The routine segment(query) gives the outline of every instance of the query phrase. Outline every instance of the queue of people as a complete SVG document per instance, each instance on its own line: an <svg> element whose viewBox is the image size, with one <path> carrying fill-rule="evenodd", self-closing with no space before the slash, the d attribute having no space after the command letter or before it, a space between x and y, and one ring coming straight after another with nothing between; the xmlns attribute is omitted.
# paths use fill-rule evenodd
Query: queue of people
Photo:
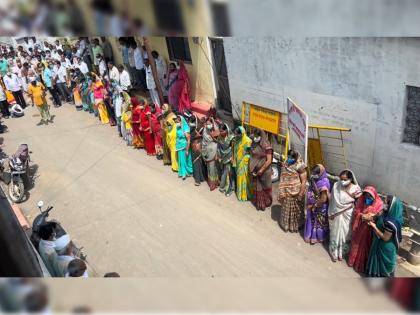
<svg viewBox="0 0 420 315"><path fill-rule="evenodd" d="M168 102L161 104L156 88L156 84L145 49L126 38L120 38L124 65L115 65L108 53L106 58L98 40L94 38L92 50L87 48L88 39L82 37L74 48L63 51L58 44L46 44L47 50L33 49L32 55L19 46L17 52L3 49L0 67L6 89L11 91L17 102L24 108L26 104L21 96L21 89L25 90L39 109L44 124L51 120L46 103L45 94L48 89L55 106L60 107L65 102L71 101L77 109L91 113L105 125L115 126L119 136L131 147L144 150L148 156L154 156L177 173L180 179L193 178L196 187L206 183L211 191L217 190L225 196L235 195L239 201L250 201L261 211L271 207L273 200L271 165L273 157L273 148L264 130L256 129L249 135L243 125L232 129L217 117L215 111L211 111L204 117L200 118L190 111L189 86L188 74L182 62L178 70L172 62L166 71L165 63L157 52L153 52L159 80L164 89ZM282 166L277 198L281 208L279 223L285 232L297 232L303 228L305 242L312 244L329 242L329 251L333 263L347 258L348 265L369 276L393 276L395 270L397 250L401 241L402 203L397 197L387 197L384 203L374 187L369 186L361 189L352 171L346 170L340 173L340 180L332 184L324 166L317 165L309 171L298 152L290 149ZM45 257L54 252L50 247L51 232L45 234ZM132 87L139 87L148 92L150 101L133 93ZM3 67L5 53L8 57L7 67ZM59 253L68 256L64 246ZM57 273L54 267L50 267L52 273ZM80 262L76 263L81 274ZM67 256L65 265L71 261Z"/></svg>

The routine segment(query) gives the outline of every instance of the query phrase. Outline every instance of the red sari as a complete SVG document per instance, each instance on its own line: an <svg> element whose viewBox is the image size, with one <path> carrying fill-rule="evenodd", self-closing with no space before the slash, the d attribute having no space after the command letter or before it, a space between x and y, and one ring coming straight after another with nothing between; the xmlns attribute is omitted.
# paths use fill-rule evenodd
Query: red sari
<svg viewBox="0 0 420 315"><path fill-rule="evenodd" d="M185 66L183 62L181 62L179 71L178 72L178 81L180 81L181 91L179 98L179 104L178 111L183 114L186 110L190 110L191 108L191 102L189 94L190 90L190 87L188 73Z"/></svg>
<svg viewBox="0 0 420 315"><path fill-rule="evenodd" d="M151 114L150 107L149 105L146 105L144 109L142 110L140 115L141 119L141 125L140 123L142 134L143 132L145 148L148 155L154 155L156 154L153 133L149 119Z"/></svg>
<svg viewBox="0 0 420 315"><path fill-rule="evenodd" d="M360 197L353 215L353 217L351 247L348 264L358 272L365 272L367 262L372 241L373 232L371 227L366 223L368 222L362 220L362 214L371 214L375 215L382 211L383 207L383 202L379 196L375 188L371 186L367 186L363 191L368 193L374 197L374 201L372 205L368 206L365 205L365 196Z"/></svg>
<svg viewBox="0 0 420 315"><path fill-rule="evenodd" d="M153 135L154 139L155 149L157 155L162 155L163 153L163 145L161 133L161 128L159 118L160 114L161 115L160 111L156 111L156 112L151 114L150 119Z"/></svg>
<svg viewBox="0 0 420 315"><path fill-rule="evenodd" d="M142 110L140 109L138 100L136 98L132 98L131 100L132 106L133 104L131 119L132 130L133 142L133 146L136 148L143 148L144 146L141 132L140 127L140 122L138 122L140 119Z"/></svg>

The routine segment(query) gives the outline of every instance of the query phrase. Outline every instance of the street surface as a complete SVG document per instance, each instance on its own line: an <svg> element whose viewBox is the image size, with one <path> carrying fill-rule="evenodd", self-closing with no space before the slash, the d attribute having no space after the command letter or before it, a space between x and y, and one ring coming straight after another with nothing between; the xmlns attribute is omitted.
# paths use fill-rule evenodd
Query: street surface
<svg viewBox="0 0 420 315"><path fill-rule="evenodd" d="M27 108L24 118L4 120L10 132L0 135L4 140L3 150L9 154L15 151L19 143L28 143L32 152L32 170L36 170L34 187L29 191L29 199L20 205L30 223L38 213L37 202L42 199L44 203L55 207L49 218L59 220L78 247L82 246L90 265L99 276L114 271L125 277L291 277L359 277L356 273L343 262L332 263L326 250L320 245L311 246L305 243L300 235L283 233L278 224L279 208L276 204L264 212L259 212L249 203L238 202L234 194L228 198L217 191L211 192L206 184L196 188L191 178L183 182L169 167L142 151L137 151L125 145L114 127L104 126L91 114L76 111L73 106L66 104L61 108L51 108L51 112L55 117L53 124L37 126L40 118L37 108Z"/></svg>

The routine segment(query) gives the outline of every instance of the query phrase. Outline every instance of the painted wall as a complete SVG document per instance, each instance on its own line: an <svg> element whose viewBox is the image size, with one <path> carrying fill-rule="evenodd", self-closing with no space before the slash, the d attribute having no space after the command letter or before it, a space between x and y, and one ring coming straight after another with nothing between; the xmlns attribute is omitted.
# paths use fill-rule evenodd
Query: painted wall
<svg viewBox="0 0 420 315"><path fill-rule="evenodd" d="M352 132L346 137L346 145L351 169L353 169L362 185L373 184L382 192L396 194L408 203L420 204L420 147L402 143L402 137L406 98L406 85L420 86L420 65L417 61L420 51L420 39L408 38L304 38L296 39L271 37L263 38L236 37L224 39L232 102L239 112L242 101L246 101L285 112L287 97L291 97L297 103L309 114L311 123L318 123L352 128ZM333 171L338 171L337 166L332 165Z"/></svg>

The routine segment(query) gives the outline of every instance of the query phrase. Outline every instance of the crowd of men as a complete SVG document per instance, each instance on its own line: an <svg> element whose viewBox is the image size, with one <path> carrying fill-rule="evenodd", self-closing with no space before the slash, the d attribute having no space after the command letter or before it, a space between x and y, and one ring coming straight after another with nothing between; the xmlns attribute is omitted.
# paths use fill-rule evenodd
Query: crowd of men
<svg viewBox="0 0 420 315"><path fill-rule="evenodd" d="M95 76L100 77L102 81L112 82L120 86L122 90L127 92L133 89L148 91L152 100L155 104L160 104L160 101L145 45L139 45L134 38L120 37L119 41L123 58L123 64L115 65L113 48L108 39L104 37L91 39L84 37L72 42L68 39L40 42L34 37L26 37L22 44L16 46L6 45L0 46L0 72L2 79L0 86L0 105L3 118L22 116L27 105L24 95L26 94L30 97L32 104L37 106L42 117L41 124L47 124L52 121L45 95L48 90L54 106L59 107L65 102L76 102L74 92L75 87L80 89L76 92L80 94L81 83L86 79L95 80ZM162 85L167 71L166 63L157 52L153 51L157 71Z"/></svg>

